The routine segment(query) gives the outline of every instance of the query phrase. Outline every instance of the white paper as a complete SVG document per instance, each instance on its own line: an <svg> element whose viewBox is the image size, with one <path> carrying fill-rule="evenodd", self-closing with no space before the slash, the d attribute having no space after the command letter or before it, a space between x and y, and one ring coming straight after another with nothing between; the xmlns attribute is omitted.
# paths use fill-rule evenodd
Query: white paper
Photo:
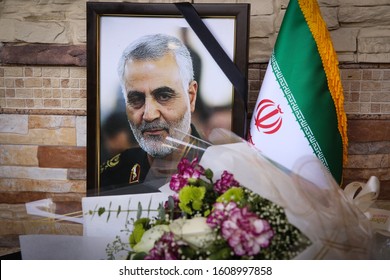
<svg viewBox="0 0 390 280"><path fill-rule="evenodd" d="M148 194L125 195L115 196L87 197L82 199L82 207L84 215L84 236L99 236L108 237L113 240L116 236L120 236L123 240L127 240L128 236L128 233L124 231L125 227L127 221L136 220L137 211L138 207L138 203L141 203L142 209L146 210L149 209L154 210L158 209L159 204L167 201L169 194L167 193L146 193ZM157 212L155 211L143 211L141 217L157 217ZM100 207L104 207L106 211L100 217L96 212ZM128 226L129 231L133 228L131 222ZM96 211L93 215L89 214L89 211ZM109 215L108 210L113 210ZM121 210L119 214L118 213L119 206Z"/></svg>

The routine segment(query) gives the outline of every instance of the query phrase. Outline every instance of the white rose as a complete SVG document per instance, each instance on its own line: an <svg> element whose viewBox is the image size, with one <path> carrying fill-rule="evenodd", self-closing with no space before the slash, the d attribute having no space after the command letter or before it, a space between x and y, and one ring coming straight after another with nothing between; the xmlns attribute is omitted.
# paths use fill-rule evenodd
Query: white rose
<svg viewBox="0 0 390 280"><path fill-rule="evenodd" d="M186 242L190 245L197 248L204 248L214 241L216 237L215 231L207 225L205 217L197 217L190 219L178 219L173 221L169 226L171 232L173 232L176 237Z"/></svg>
<svg viewBox="0 0 390 280"><path fill-rule="evenodd" d="M132 249L136 252L144 252L148 253L153 247L156 241L161 238L161 237L165 232L169 232L169 227L166 225L157 225L146 231L144 233L140 241Z"/></svg>

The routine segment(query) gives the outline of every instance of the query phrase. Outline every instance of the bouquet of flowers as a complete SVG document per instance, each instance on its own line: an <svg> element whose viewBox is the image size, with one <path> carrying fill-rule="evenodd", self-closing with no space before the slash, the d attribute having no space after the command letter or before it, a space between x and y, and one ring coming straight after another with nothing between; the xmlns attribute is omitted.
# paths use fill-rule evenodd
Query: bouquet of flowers
<svg viewBox="0 0 390 280"><path fill-rule="evenodd" d="M98 219L86 219L87 234L103 234L108 227L110 233L116 232L111 225L120 225L113 218L108 221L113 209L118 208L116 218L122 213L127 211L126 225L121 227L121 235L108 245L106 251L109 258L148 259L363 259L369 258L372 235L370 224L365 215L348 200L326 169L318 174L312 170L320 170L316 164L321 164L318 159L308 158L300 160L296 169L288 170L264 157L261 153L248 143L240 139L223 134L218 140L229 140L206 147L199 161L196 157L183 157L167 184L159 187L160 192L147 195L130 195L131 202L125 211L125 197L99 198L101 207L95 206L92 215L99 214ZM315 183L300 176L303 172L308 172L322 178L321 183ZM138 209L134 208L138 198L142 203L138 203ZM92 203L85 209L93 209Z"/></svg>
<svg viewBox="0 0 390 280"><path fill-rule="evenodd" d="M161 205L156 218L139 218L134 221L133 230L129 238L129 242L131 249L128 255L130 259L261 259L292 259L311 243L296 227L289 223L284 212L283 208L240 185L228 171L224 171L219 180L213 181L213 173L211 169L206 169L200 165L197 158L190 161L184 157L178 165L178 172L171 177L169 188L175 192L165 203ZM108 250L113 251L113 246Z"/></svg>
<svg viewBox="0 0 390 280"><path fill-rule="evenodd" d="M32 259L100 259L104 258L119 259L236 259L358 259L381 258L389 254L373 250L385 242L373 239L372 223L375 219L389 216L383 210L364 212L373 200L371 189L378 191L376 187L363 188L356 196L355 190L348 194L339 187L327 170L320 170L321 162L315 158L298 159L293 170L288 170L265 157L251 145L234 135L223 133L206 148L196 144L190 147L204 151L198 162L197 153L187 153L169 174L169 183L164 179L162 185L160 180L149 180L146 185L156 187L154 193L131 194L112 196L85 197L82 201L83 217L73 222L83 222L83 236L53 236L47 241L48 236L27 236L21 239L25 257ZM37 215L43 215L41 209L46 207L46 200L34 202L31 206ZM317 178L314 182L301 175L309 173ZM55 214L55 219L70 219ZM164 168L160 174L168 174ZM357 190L354 183L351 189ZM370 221L367 212L373 217ZM46 217L53 217L52 212Z"/></svg>

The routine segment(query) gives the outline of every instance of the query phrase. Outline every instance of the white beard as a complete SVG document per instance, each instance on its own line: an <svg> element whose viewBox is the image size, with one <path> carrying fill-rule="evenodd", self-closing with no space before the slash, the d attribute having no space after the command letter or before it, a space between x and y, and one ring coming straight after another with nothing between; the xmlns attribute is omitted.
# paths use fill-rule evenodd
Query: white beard
<svg viewBox="0 0 390 280"><path fill-rule="evenodd" d="M140 126L136 126L130 120L129 123L135 138L139 144L141 148L153 157L158 158L162 158L172 153L180 144L178 142L183 140L186 135L190 132L191 115L190 110L187 110L180 121L167 123L166 121L157 120L150 123L142 122ZM169 137L180 141L170 141L161 136L149 135L145 138L142 132L146 129L164 129L168 131Z"/></svg>

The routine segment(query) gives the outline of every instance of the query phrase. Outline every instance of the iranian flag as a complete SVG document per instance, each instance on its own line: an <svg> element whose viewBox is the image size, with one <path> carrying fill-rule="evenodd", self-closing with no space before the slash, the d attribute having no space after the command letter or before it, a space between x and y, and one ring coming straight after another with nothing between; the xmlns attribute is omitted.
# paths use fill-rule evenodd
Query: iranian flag
<svg viewBox="0 0 390 280"><path fill-rule="evenodd" d="M319 6L315 0L290 0L264 79L253 114L247 140L253 144L269 158L287 168L298 172L302 162L310 162L310 157L317 157L322 163L319 169L328 170L336 181L340 184L342 180L342 168L347 156L346 116L343 107L344 98L338 66L338 61L325 23L321 16ZM312 172L308 176L310 180L315 181L317 175Z"/></svg>

